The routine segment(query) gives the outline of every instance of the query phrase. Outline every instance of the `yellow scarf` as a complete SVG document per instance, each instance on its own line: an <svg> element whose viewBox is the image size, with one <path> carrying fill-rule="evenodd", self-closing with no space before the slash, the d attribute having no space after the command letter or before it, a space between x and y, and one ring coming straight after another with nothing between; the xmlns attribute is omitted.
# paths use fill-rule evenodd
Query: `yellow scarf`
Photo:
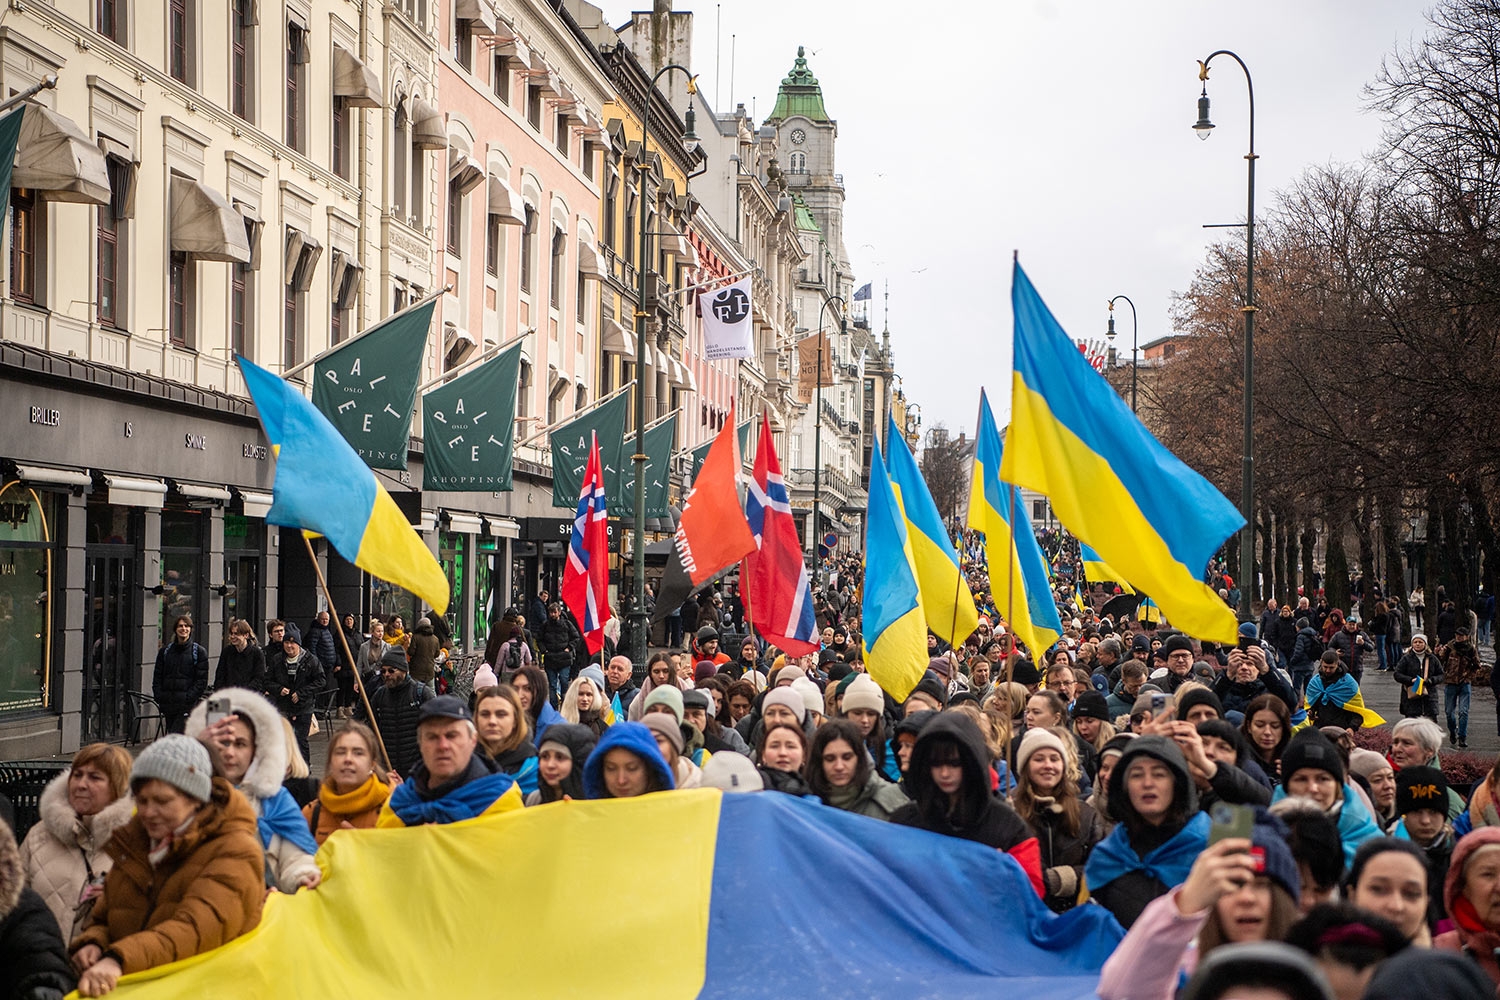
<svg viewBox="0 0 1500 1000"><path fill-rule="evenodd" d="M319 801L323 808L333 814L341 816L355 815L380 808L390 796L392 790L372 773L361 786L347 793L339 793L334 790L331 784L326 782L319 787Z"/></svg>

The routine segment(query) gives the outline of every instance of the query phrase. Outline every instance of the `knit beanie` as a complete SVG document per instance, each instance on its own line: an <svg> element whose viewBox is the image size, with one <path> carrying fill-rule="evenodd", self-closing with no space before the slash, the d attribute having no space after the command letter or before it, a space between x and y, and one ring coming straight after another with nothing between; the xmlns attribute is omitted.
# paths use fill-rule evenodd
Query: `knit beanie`
<svg viewBox="0 0 1500 1000"><path fill-rule="evenodd" d="M409 665L405 649L399 646L391 645L384 652L380 662L382 667L392 667L409 673Z"/></svg>
<svg viewBox="0 0 1500 1000"><path fill-rule="evenodd" d="M761 709L763 715L768 708L774 705L781 705L792 711L800 724L806 720L806 705L800 694L790 688L773 688L768 691L762 700Z"/></svg>
<svg viewBox="0 0 1500 1000"><path fill-rule="evenodd" d="M1122 754L1129 743L1137 734L1126 732L1118 734L1107 742L1099 752L1099 757L1101 762L1107 757L1112 755L1117 758Z"/></svg>
<svg viewBox="0 0 1500 1000"><path fill-rule="evenodd" d="M717 788L727 793L748 793L764 790L764 782L754 764L744 755L734 752L720 752L712 755L702 768L701 786Z"/></svg>
<svg viewBox="0 0 1500 1000"><path fill-rule="evenodd" d="M287 621L284 625L283 643L294 643L299 646L303 643L300 628L293 622Z"/></svg>
<svg viewBox="0 0 1500 1000"><path fill-rule="evenodd" d="M1309 768L1322 770L1332 775L1341 786L1345 781L1345 772L1343 762L1334 744L1321 732L1314 730L1304 730L1293 737L1285 749L1281 763L1281 773L1288 782L1300 768Z"/></svg>
<svg viewBox="0 0 1500 1000"><path fill-rule="evenodd" d="M167 734L148 745L135 760L131 775L131 789L137 792L141 784L152 779L163 781L200 803L208 802L212 793L212 763L207 748L195 739L182 734Z"/></svg>
<svg viewBox="0 0 1500 1000"><path fill-rule="evenodd" d="M946 686L933 672L927 671L908 697L908 702L913 698L919 697L928 702L936 709L941 709L946 704Z"/></svg>
<svg viewBox="0 0 1500 1000"><path fill-rule="evenodd" d="M1144 633L1137 633L1132 637L1131 644L1132 652L1137 651L1144 651L1149 652L1151 649L1150 638Z"/></svg>
<svg viewBox="0 0 1500 1000"><path fill-rule="evenodd" d="M1218 696L1210 689L1206 687L1191 688L1182 695L1177 705L1177 719L1186 720L1190 709L1197 706L1207 705L1214 709L1218 718L1223 718L1224 712L1222 703Z"/></svg>
<svg viewBox="0 0 1500 1000"><path fill-rule="evenodd" d="M849 663L841 662L835 662L827 667L828 680L835 683L840 682L852 676L856 676L856 672Z"/></svg>
<svg viewBox="0 0 1500 1000"><path fill-rule="evenodd" d="M793 665L786 665L773 673L771 682L773 687L782 686L783 681L789 683L800 677L806 677L805 673L800 667Z"/></svg>
<svg viewBox="0 0 1500 1000"><path fill-rule="evenodd" d="M1016 682L1028 686L1040 684L1042 677L1034 663L1024 658L1016 661L1011 668L1011 679Z"/></svg>
<svg viewBox="0 0 1500 1000"><path fill-rule="evenodd" d="M683 716L684 706L682 691L674 684L669 683L655 688L647 695L642 707L642 721L655 705L665 705L675 717L676 721L680 724Z"/></svg>
<svg viewBox="0 0 1500 1000"><path fill-rule="evenodd" d="M1100 692L1090 689L1082 692L1078 695L1071 710L1071 714L1074 719L1081 718L1091 718L1106 722L1112 721L1106 697Z"/></svg>
<svg viewBox="0 0 1500 1000"><path fill-rule="evenodd" d="M1186 651L1190 654L1194 653L1192 641L1185 635L1178 633L1168 638L1163 645L1162 650L1168 655L1177 651Z"/></svg>
<svg viewBox="0 0 1500 1000"><path fill-rule="evenodd" d="M850 684L843 694L842 711L846 715L855 710L870 710L878 714L884 712L885 702L883 692L876 682L861 673L856 681Z"/></svg>
<svg viewBox="0 0 1500 1000"><path fill-rule="evenodd" d="M598 666L594 664L590 664L578 672L577 676L586 678L592 681L598 692L602 694L607 691L606 679L603 670Z"/></svg>
<svg viewBox="0 0 1500 1000"><path fill-rule="evenodd" d="M951 679L953 667L952 661L945 657L934 657L929 660L928 669L933 672L946 681Z"/></svg>
<svg viewBox="0 0 1500 1000"><path fill-rule="evenodd" d="M1258 808L1251 836L1252 845L1258 852L1263 862L1264 873L1287 892L1294 902L1300 899L1301 887L1298 867L1287 841L1287 829L1281 821L1269 812Z"/></svg>
<svg viewBox="0 0 1500 1000"><path fill-rule="evenodd" d="M1044 728L1029 729L1023 737L1016 754L1016 773L1024 773L1029 758L1039 749L1047 748L1055 750L1066 762L1067 751L1060 738L1049 730Z"/></svg>
<svg viewBox="0 0 1500 1000"><path fill-rule="evenodd" d="M695 708L703 710L711 714L712 698L706 690L693 689L681 692L684 708Z"/></svg>
<svg viewBox="0 0 1500 1000"><path fill-rule="evenodd" d="M1237 756L1242 752L1243 746L1242 738L1238 730L1234 725L1223 719L1208 719L1200 721L1195 728L1200 737L1212 737L1221 740L1233 748Z"/></svg>
<svg viewBox="0 0 1500 1000"><path fill-rule="evenodd" d="M644 715L640 721L655 733L665 735L673 746L679 755L684 751L685 743L680 727L680 722L675 721L666 714L657 712Z"/></svg>
<svg viewBox="0 0 1500 1000"><path fill-rule="evenodd" d="M498 685L499 681L492 666L487 663L481 663L475 673L473 681L473 690L477 692Z"/></svg>
<svg viewBox="0 0 1500 1000"><path fill-rule="evenodd" d="M700 681L713 676L717 673L717 667L713 661L704 659L697 662L694 669L694 676L695 682Z"/></svg>
<svg viewBox="0 0 1500 1000"><path fill-rule="evenodd" d="M1404 768L1396 774L1396 815L1404 816L1413 810L1428 809L1446 813L1448 806L1448 785L1441 771L1429 766L1414 766Z"/></svg>
<svg viewBox="0 0 1500 1000"><path fill-rule="evenodd" d="M847 675L836 680L830 676L830 682L835 683L835 694L838 698L844 696L849 688L856 680L865 675L851 671Z"/></svg>
<svg viewBox="0 0 1500 1000"><path fill-rule="evenodd" d="M1356 748L1351 751L1350 762L1350 771L1363 777L1369 779L1383 770L1393 770L1390 763L1381 753L1361 748Z"/></svg>
<svg viewBox="0 0 1500 1000"><path fill-rule="evenodd" d="M807 713L825 714L826 710L823 694L815 683L805 677L800 677L791 684L790 690L796 693L802 698Z"/></svg>

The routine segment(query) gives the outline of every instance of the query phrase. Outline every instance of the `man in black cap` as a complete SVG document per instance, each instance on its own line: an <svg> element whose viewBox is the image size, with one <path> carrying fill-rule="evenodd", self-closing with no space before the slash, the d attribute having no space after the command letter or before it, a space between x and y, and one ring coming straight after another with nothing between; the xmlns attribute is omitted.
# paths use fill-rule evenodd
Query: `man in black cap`
<svg viewBox="0 0 1500 1000"><path fill-rule="evenodd" d="M518 784L487 755L476 753L477 733L471 712L462 700L449 694L428 699L419 710L417 733L421 757L406 780L396 788L377 819L378 828L452 823L523 806Z"/></svg>
<svg viewBox="0 0 1500 1000"><path fill-rule="evenodd" d="M410 678L405 651L400 646L387 646L380 663L382 685L368 694L370 707L381 738L389 754L393 772L403 778L409 777L419 758L418 725L421 707L434 697L432 688ZM364 716L363 704L356 705L356 716Z"/></svg>

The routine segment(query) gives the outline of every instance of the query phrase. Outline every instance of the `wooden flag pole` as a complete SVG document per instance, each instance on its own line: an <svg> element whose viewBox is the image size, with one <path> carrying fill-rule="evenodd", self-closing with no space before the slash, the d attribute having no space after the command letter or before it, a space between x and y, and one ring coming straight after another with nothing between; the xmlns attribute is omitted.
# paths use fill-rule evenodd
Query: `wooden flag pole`
<svg viewBox="0 0 1500 1000"><path fill-rule="evenodd" d="M301 532L306 550L328 605L331 620L338 626L335 630L348 661L349 667L354 673L355 684L365 708L370 726L375 735L387 773L394 770L388 751L385 745L367 695L355 658L350 650L342 624L342 619L337 612L324 575L319 565L307 534Z"/></svg>

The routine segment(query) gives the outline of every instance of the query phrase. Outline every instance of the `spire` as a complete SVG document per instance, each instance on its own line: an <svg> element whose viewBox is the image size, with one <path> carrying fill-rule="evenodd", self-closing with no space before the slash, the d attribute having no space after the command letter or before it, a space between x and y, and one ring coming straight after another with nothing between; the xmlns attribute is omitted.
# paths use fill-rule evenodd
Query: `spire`
<svg viewBox="0 0 1500 1000"><path fill-rule="evenodd" d="M820 83L808 67L804 47L799 46L794 66L787 76L781 81L775 106L767 122L778 122L793 116L803 116L815 122L827 122L831 121L824 107Z"/></svg>

